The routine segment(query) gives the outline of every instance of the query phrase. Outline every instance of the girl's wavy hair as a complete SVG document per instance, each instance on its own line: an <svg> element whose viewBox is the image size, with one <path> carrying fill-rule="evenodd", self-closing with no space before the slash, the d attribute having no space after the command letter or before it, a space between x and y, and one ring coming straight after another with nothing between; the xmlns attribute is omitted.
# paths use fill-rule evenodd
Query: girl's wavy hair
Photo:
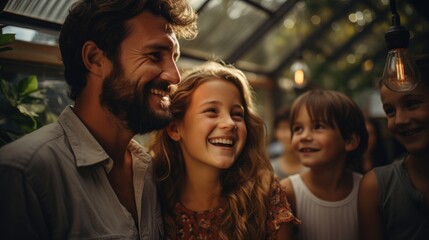
<svg viewBox="0 0 429 240"><path fill-rule="evenodd" d="M273 180L272 168L266 153L266 144L265 139L266 129L263 121L258 115L255 109L253 91L243 72L230 65L210 61L184 73L182 81L178 84L178 88L171 100L171 109L173 116L173 121L181 121L190 104L192 94L202 83L216 79L221 79L233 83L240 91L245 111L244 119L247 129L247 137L245 145L238 158L231 168L224 170L221 175L222 190L221 194L226 203L222 217L222 221L219 230L220 239L264 239L266 234L265 223L267 219L271 184ZM164 129L155 133L149 148L152 152L156 180L160 194L160 199L166 225L170 235L175 239L174 206L179 200L186 173L183 156L178 143L172 140Z"/></svg>
<svg viewBox="0 0 429 240"><path fill-rule="evenodd" d="M189 4L187 0L80 0L72 5L68 15L63 24L59 39L59 45L64 66L64 72L65 80L71 87L69 95L73 101L77 98L86 84L86 78L88 71L83 62L81 55L81 51L85 42L90 41L94 41L98 47L104 51L107 57L115 63L118 63L119 50L121 42L129 35L132 30L126 22L141 13L147 11L163 16L170 24L172 30L178 38L192 38L196 36L197 32L197 16Z"/></svg>
<svg viewBox="0 0 429 240"><path fill-rule="evenodd" d="M293 128L299 110L305 107L312 121L323 121L331 127L338 130L345 141L349 140L354 132L359 138L359 143L356 149L348 153L347 165L352 169L356 167L368 145L368 134L365 123L365 119L362 111L356 103L350 98L341 92L330 90L315 89L304 93L297 98L292 105L291 109L290 122L292 137L294 133Z"/></svg>

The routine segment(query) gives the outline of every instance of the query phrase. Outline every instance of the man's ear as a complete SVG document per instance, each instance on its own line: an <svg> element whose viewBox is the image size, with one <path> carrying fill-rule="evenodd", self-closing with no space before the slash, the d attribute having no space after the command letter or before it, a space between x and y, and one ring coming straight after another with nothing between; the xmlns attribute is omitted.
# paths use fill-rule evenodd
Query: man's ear
<svg viewBox="0 0 429 240"><path fill-rule="evenodd" d="M359 145L360 141L360 138L358 134L356 133L352 133L352 134L348 140L346 140L346 143L345 150L350 152L351 151L355 150Z"/></svg>
<svg viewBox="0 0 429 240"><path fill-rule="evenodd" d="M86 41L83 46L81 53L83 62L86 67L90 73L100 76L104 76L103 68L103 64L106 57L103 50L99 49L97 45L92 41Z"/></svg>
<svg viewBox="0 0 429 240"><path fill-rule="evenodd" d="M179 141L181 138L179 131L179 126L177 122L176 121L172 121L166 128L166 130L171 139L173 139L175 141Z"/></svg>

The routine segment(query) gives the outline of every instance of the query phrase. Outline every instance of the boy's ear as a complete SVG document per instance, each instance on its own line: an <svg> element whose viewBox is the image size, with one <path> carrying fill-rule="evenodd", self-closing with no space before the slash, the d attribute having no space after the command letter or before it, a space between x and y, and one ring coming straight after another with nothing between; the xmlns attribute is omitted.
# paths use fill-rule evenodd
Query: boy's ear
<svg viewBox="0 0 429 240"><path fill-rule="evenodd" d="M176 121L172 121L166 128L166 130L171 139L173 139L174 141L178 141L182 138L181 137L179 133L179 127L177 122Z"/></svg>
<svg viewBox="0 0 429 240"><path fill-rule="evenodd" d="M360 141L360 138L358 134L356 133L352 133L352 134L348 140L346 140L346 143L345 150L350 152L351 151L355 150L359 145Z"/></svg>
<svg viewBox="0 0 429 240"><path fill-rule="evenodd" d="M92 41L86 41L83 46L81 53L83 62L88 71L94 74L99 76L103 76L103 64L106 57L103 50L102 50Z"/></svg>

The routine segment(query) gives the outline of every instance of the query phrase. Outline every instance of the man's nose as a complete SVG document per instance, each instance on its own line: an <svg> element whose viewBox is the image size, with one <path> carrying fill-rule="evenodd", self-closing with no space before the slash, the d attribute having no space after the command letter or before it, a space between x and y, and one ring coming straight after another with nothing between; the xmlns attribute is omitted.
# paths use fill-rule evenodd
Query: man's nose
<svg viewBox="0 0 429 240"><path fill-rule="evenodd" d="M173 84L176 84L180 82L181 80L180 72L179 71L177 65L175 61L171 59L171 60L164 64L163 71L160 76L162 80L168 81L169 82Z"/></svg>

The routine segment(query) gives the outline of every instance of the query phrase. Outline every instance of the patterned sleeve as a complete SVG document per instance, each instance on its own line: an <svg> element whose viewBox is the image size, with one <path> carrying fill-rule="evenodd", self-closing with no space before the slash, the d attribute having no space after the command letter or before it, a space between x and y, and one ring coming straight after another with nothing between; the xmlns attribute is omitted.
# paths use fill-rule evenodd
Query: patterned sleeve
<svg viewBox="0 0 429 240"><path fill-rule="evenodd" d="M282 223L286 223L291 222L296 225L301 224L301 221L294 216L293 214L286 196L286 192L282 189L278 180L274 180L271 187L271 196L269 210L269 214L267 224L268 224L267 228L268 232L274 234L279 230Z"/></svg>

